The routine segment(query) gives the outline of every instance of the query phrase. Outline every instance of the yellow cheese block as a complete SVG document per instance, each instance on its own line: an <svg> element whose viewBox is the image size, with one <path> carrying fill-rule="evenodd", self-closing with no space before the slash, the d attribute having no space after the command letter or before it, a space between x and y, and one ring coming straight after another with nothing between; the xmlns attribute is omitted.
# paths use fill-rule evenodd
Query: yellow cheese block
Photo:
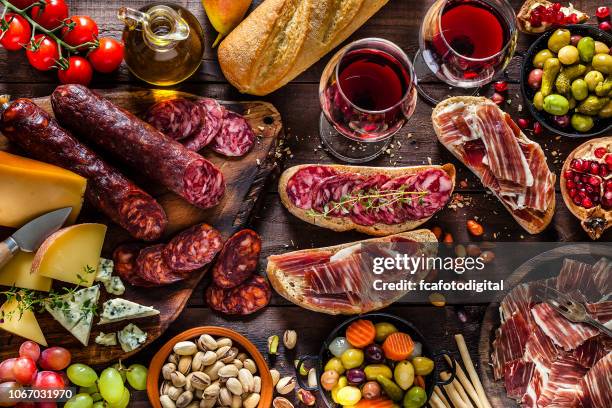
<svg viewBox="0 0 612 408"><path fill-rule="evenodd" d="M0 226L19 227L34 218L50 211L65 207L73 207L67 222L73 224L80 212L86 187L86 179L72 172L56 166L0 151Z"/></svg>
<svg viewBox="0 0 612 408"><path fill-rule="evenodd" d="M15 255L5 266L0 269L0 285L8 286L47 292L51 289L52 279L36 274L32 274L31 271L32 264L35 254L19 251Z"/></svg>
<svg viewBox="0 0 612 408"><path fill-rule="evenodd" d="M31 310L19 310L19 302L14 298L4 303L0 308L0 329L4 330L8 332L25 338L31 340L44 346L47 346L47 343L34 314Z"/></svg>
<svg viewBox="0 0 612 408"><path fill-rule="evenodd" d="M61 229L47 238L36 253L32 265L32 273L45 277L88 287L92 285L97 272L102 248L107 228L104 224L87 223L75 225Z"/></svg>

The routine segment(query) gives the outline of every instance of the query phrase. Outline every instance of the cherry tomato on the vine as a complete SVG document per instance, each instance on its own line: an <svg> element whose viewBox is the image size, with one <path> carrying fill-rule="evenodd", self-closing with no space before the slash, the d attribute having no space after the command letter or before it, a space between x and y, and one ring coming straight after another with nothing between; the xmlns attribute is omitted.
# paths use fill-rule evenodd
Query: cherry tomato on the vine
<svg viewBox="0 0 612 408"><path fill-rule="evenodd" d="M19 15L11 13L7 13L3 21L0 22L0 44L6 49L10 51L16 51L21 49L29 42L31 35L31 28L26 19Z"/></svg>
<svg viewBox="0 0 612 408"><path fill-rule="evenodd" d="M26 51L26 55L29 62L33 67L41 71L48 71L55 65L56 61L59 57L59 49L57 43L49 37L43 34L37 34L27 47Z"/></svg>
<svg viewBox="0 0 612 408"><path fill-rule="evenodd" d="M33 4L33 3L38 0L10 0L9 2L19 9L23 9Z"/></svg>
<svg viewBox="0 0 612 408"><path fill-rule="evenodd" d="M73 16L66 20L65 21L65 26L62 31L63 40L71 46L77 46L88 42L92 42L97 38L99 31L96 22L88 16Z"/></svg>
<svg viewBox="0 0 612 408"><path fill-rule="evenodd" d="M66 84L80 84L86 86L92 81L93 71L90 63L85 58L78 56L72 56L68 58L68 69L58 69L58 77L61 83Z"/></svg>
<svg viewBox="0 0 612 408"><path fill-rule="evenodd" d="M57 28L68 16L68 6L64 0L46 0L44 7L38 6L34 6L31 10L31 16L36 22L45 28L50 29Z"/></svg>
<svg viewBox="0 0 612 408"><path fill-rule="evenodd" d="M114 39L104 37L99 39L99 47L93 50L88 54L88 58L95 70L101 73L109 73L115 71L121 63L124 55L124 47L123 43Z"/></svg>

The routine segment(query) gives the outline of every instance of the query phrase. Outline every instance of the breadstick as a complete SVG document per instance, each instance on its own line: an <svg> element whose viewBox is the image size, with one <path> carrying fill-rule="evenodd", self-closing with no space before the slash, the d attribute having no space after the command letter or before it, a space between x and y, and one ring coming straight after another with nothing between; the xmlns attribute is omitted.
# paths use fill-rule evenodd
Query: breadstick
<svg viewBox="0 0 612 408"><path fill-rule="evenodd" d="M436 393L433 393L430 398L429 403L430 404L432 408L447 408L447 407L438 396Z"/></svg>
<svg viewBox="0 0 612 408"><path fill-rule="evenodd" d="M469 408L464 402L460 395L453 384L442 385L455 408ZM450 374L447 372L440 373L440 377L444 382L450 378Z"/></svg>
<svg viewBox="0 0 612 408"><path fill-rule="evenodd" d="M438 397L443 403L446 408L451 408L451 407L448 401L442 391L438 386L435 386L434 389L434 394L438 396Z"/></svg>
<svg viewBox="0 0 612 408"><path fill-rule="evenodd" d="M474 407L466 393L459 381L455 380L454 378L451 384L453 385L468 408L474 408Z"/></svg>
<svg viewBox="0 0 612 408"><path fill-rule="evenodd" d="M465 366L474 387L484 408L492 408L489 402L481 382L477 373L475 369L466 344L464 338L462 334L456 334L455 337L456 342Z"/></svg>
<svg viewBox="0 0 612 408"><path fill-rule="evenodd" d="M484 406L472 384L466 375L459 363L455 359L456 376L459 381L462 385L464 389L474 402L478 408L484 408ZM450 366L452 366L452 362L450 358L446 354L444 357Z"/></svg>

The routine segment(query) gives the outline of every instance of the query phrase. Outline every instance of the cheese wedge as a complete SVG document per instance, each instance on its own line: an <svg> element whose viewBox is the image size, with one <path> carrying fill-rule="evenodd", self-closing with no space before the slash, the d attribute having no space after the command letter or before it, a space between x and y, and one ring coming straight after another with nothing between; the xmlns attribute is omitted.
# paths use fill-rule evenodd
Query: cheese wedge
<svg viewBox="0 0 612 408"><path fill-rule="evenodd" d="M51 289L52 279L36 274L31 274L31 268L34 257L34 253L30 253L19 251L15 255L0 271L0 285L8 286L47 292Z"/></svg>
<svg viewBox="0 0 612 408"><path fill-rule="evenodd" d="M56 166L0 151L0 226L19 227L36 217L53 210L65 207L73 207L67 222L73 224L80 212L86 187L86 179L72 172Z"/></svg>
<svg viewBox="0 0 612 408"><path fill-rule="evenodd" d="M146 342L147 336L148 334L135 325L130 323L117 333L118 340L120 345L124 352L130 352L136 349Z"/></svg>
<svg viewBox="0 0 612 408"><path fill-rule="evenodd" d="M99 299L100 294L99 285L81 289L74 293L69 293L55 298L45 304L46 310L65 328L73 334L83 345L87 346L89 339L94 316L93 310Z"/></svg>
<svg viewBox="0 0 612 408"><path fill-rule="evenodd" d="M91 223L87 224L80 224L61 229L47 238L36 253L32 265L32 273L64 282L80 285L88 287L92 285L96 276L100 260L100 255L107 228L105 225Z"/></svg>
<svg viewBox="0 0 612 408"><path fill-rule="evenodd" d="M4 303L0 308L0 329L4 330L8 332L25 338L33 341L43 346L47 346L47 343L34 314L31 310L19 310L19 302L14 298Z"/></svg>
<svg viewBox="0 0 612 408"><path fill-rule="evenodd" d="M97 324L107 324L130 319L134 319L158 315L160 312L152 307L141 305L122 298L117 298L106 301L103 305L103 309L100 315L100 322Z"/></svg>

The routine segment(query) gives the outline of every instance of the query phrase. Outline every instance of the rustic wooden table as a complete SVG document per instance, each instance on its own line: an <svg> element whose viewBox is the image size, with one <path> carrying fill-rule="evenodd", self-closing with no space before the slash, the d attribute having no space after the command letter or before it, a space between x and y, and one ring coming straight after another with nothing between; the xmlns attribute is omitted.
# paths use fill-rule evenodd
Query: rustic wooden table
<svg viewBox="0 0 612 408"><path fill-rule="evenodd" d="M444 148L438 143L431 126L431 106L419 101L414 116L399 134L390 153L371 163L380 166L397 166L453 162L458 168L458 181L465 181L455 191L463 197L464 207L446 208L424 227L441 226L445 232L451 232L457 242L470 240L465 229L465 221L478 216L486 230L485 239L508 241L590 241L557 193L557 209L553 222L543 233L531 237L509 216L500 203L484 190L480 182ZM325 337L343 318L307 312L275 295L270 306L261 313L245 319L228 319L213 313L206 307L203 297L204 280L201 287L195 290L187 308L161 339L138 354L133 360L147 364L160 345L171 337L191 327L210 324L230 327L248 336L264 351L267 337L274 333L281 335L285 329L296 329L300 335L299 346L290 354L280 355L273 364L283 373L290 374L295 355L316 353ZM317 93L320 75L328 59L328 55L287 86L263 99L274 104L282 114L287 136L284 167L306 163L331 163L335 160L321 148L318 136L318 122L320 110ZM263 257L295 249L332 245L365 238L356 233L334 233L303 222L290 215L281 204L276 189L276 182L272 180L252 218L251 226L262 235L264 244ZM471 348L472 357L477 360L480 323L486 305L433 307L398 304L388 310L408 319L426 333L435 349L455 348L451 334L462 332ZM411 58L417 50L420 24L432 0L393 0L350 38L382 37L397 43ZM3 49L0 53L0 93L21 97L45 96L51 93L57 83L55 73L39 73L29 66L23 53L6 53ZM254 99L238 93L224 78L216 61L215 49L208 47L203 64L195 75L176 89L193 93L228 100ZM92 16L99 23L100 35L120 38L124 25L116 17L117 8L123 5L138 8L150 2L146 0L71 0L71 14ZM564 159L580 142L557 137L546 132L534 138L544 147L551 169L558 174ZM508 101L503 108L515 118L524 117L526 113L518 85L521 57L515 56L505 74L509 82ZM119 72L108 76L96 75L91 88L122 89L146 85L135 79L123 65ZM211 27L198 0L175 0L196 14L204 28L210 45L216 34ZM600 0L574 0L575 7L593 16ZM136 393L130 407L149 407L145 393ZM518 50L523 51L528 48L531 38L520 34ZM468 318L464 323L457 317L460 309ZM490 96L494 90L486 86L481 93ZM511 0L516 11L522 0ZM601 239L608 242L612 236L609 232Z"/></svg>

